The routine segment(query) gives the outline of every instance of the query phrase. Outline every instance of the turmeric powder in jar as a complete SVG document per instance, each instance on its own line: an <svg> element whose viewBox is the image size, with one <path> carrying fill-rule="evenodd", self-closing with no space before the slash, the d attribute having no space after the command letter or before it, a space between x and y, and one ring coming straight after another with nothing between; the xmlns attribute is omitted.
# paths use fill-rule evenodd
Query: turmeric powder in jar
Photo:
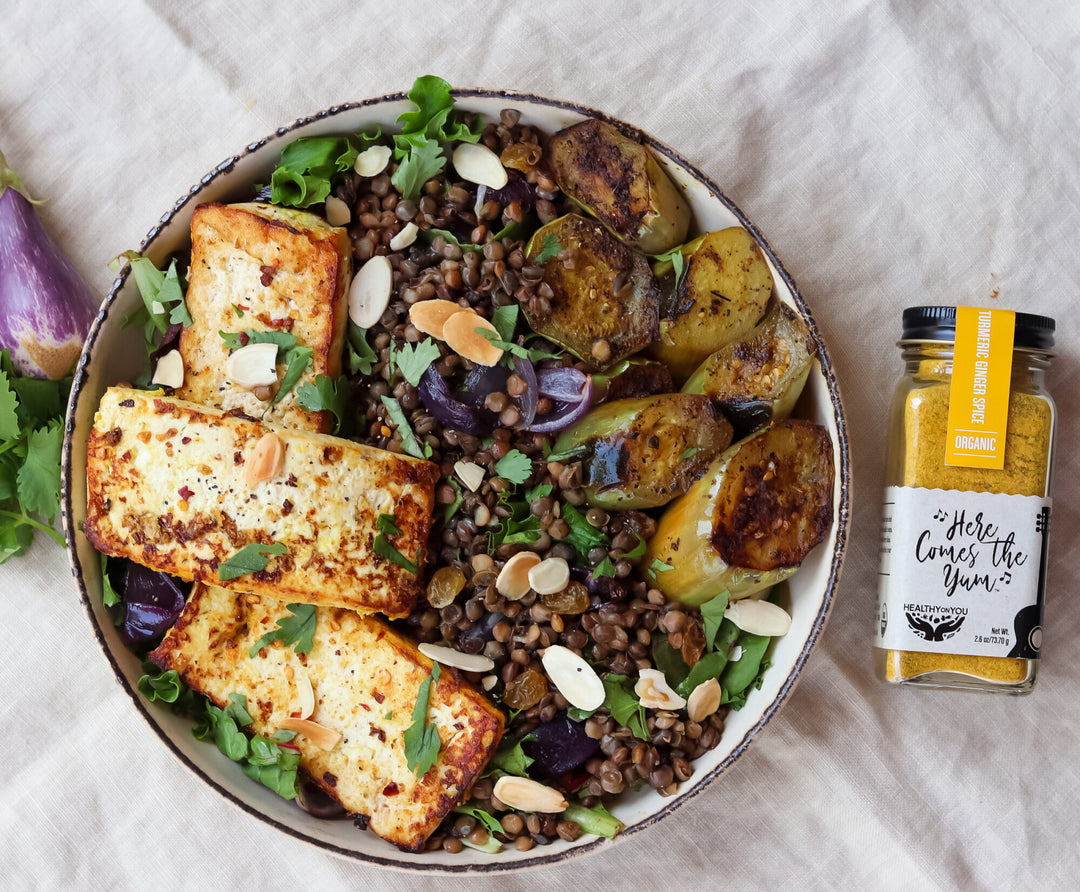
<svg viewBox="0 0 1080 892"><path fill-rule="evenodd" d="M896 391L891 411L875 655L875 673L886 682L1026 694L1035 686L1040 646L1050 508L1049 490L1056 409L1043 381L1052 355L1054 319L1004 310L930 306L905 309L901 347L906 372Z"/></svg>

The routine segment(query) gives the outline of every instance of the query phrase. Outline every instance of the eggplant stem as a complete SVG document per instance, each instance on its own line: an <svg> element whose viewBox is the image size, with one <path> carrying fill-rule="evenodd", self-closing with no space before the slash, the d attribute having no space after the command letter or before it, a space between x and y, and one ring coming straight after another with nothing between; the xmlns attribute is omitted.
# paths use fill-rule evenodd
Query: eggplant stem
<svg viewBox="0 0 1080 892"><path fill-rule="evenodd" d="M0 509L0 517L11 518L24 525L28 525L51 536L56 542L62 546L66 546L66 541L63 535L52 527L29 516L24 513Z"/></svg>

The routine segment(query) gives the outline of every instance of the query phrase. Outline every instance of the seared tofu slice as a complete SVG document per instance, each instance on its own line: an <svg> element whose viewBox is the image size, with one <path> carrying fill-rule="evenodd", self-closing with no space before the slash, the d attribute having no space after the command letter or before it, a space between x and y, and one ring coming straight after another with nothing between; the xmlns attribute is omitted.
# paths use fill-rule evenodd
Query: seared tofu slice
<svg viewBox="0 0 1080 892"><path fill-rule="evenodd" d="M286 429L152 392L113 387L104 394L88 442L86 536L97 549L188 580L219 582L219 567L251 543L282 543L284 553L269 555L265 568L220 583L232 589L269 595L288 602L306 602L402 617L409 613L420 590L417 575L402 565L407 561L423 567L439 470L435 464L322 434Z"/></svg>
<svg viewBox="0 0 1080 892"><path fill-rule="evenodd" d="M296 386L321 374L335 379L341 374L352 251L347 233L311 213L255 203L229 205L210 204L197 207L192 220L192 255L186 302L193 321L181 334L179 349L185 368L184 384L176 393L183 399L244 413L286 426L327 432L333 419L329 412L307 412L295 401ZM297 346L311 349L311 363L298 382L276 404L261 398L250 388L228 379L225 368L230 352L221 334L249 332L278 332L293 336ZM279 364L279 383L286 368Z"/></svg>
<svg viewBox="0 0 1080 892"><path fill-rule="evenodd" d="M310 684L315 706L308 719L341 736L328 751L319 747L302 731L291 741L301 750L300 766L331 796L352 813L370 817L369 829L403 849L417 852L445 816L464 799L498 745L505 726L501 712L453 669L444 667L430 694L427 721L437 727L441 745L436 763L419 779L408 766L402 735L410 726L420 684L431 674L432 662L380 620L343 609L317 608L312 650L302 656L280 642L262 647L253 657L248 655L255 643L290 612L282 602L198 584L176 625L149 658L163 670L175 669L186 684L224 708L231 693L245 694L255 733L268 736L280 729L283 719L303 717L304 688Z"/></svg>

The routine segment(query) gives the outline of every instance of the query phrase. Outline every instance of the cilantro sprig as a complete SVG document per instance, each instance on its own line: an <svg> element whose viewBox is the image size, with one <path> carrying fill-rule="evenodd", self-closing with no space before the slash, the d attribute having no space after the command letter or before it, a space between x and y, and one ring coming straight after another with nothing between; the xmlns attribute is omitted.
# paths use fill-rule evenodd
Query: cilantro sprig
<svg viewBox="0 0 1080 892"><path fill-rule="evenodd" d="M218 565L218 581L228 581L235 578L264 570L268 564L270 556L282 556L288 553L287 546L279 542L275 542L269 545L257 542L246 545L229 558Z"/></svg>
<svg viewBox="0 0 1080 892"><path fill-rule="evenodd" d="M52 525L60 504L60 461L63 432L63 415L71 380L49 381L23 377L15 371L7 349L0 351L0 564L12 557L24 554L32 542L35 532L43 532L62 546L65 538Z"/></svg>
<svg viewBox="0 0 1080 892"><path fill-rule="evenodd" d="M348 405L349 391L348 379L344 376L335 380L323 375L317 375L314 382L306 381L298 385L296 393L296 403L309 411L329 411L334 415L335 421L332 433L338 435L345 419Z"/></svg>

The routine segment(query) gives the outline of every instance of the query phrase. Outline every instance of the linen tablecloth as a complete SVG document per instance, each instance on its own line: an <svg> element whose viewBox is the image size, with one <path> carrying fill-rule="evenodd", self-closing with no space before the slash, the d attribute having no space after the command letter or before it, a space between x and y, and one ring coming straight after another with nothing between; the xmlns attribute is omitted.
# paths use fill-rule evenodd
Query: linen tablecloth
<svg viewBox="0 0 1080 892"><path fill-rule="evenodd" d="M1075 601L1079 491L1076 396L1080 129L1080 6L1051 0L966 2L774 0L681 3L285 2L54 2L5 0L0 15L0 147L32 193L49 199L38 213L102 297L112 282L107 260L138 243L157 218L206 171L256 137L328 105L407 89L418 74L438 73L454 85L509 88L579 102L632 122L677 149L715 180L763 231L809 302L837 367L853 445L854 505L846 566L829 624L792 697L739 761L704 793L647 832L590 857L517 876L467 880L478 889L1075 888L1080 870L1080 700L1077 696L1080 608ZM1038 689L1026 699L890 688L872 678L871 661L887 404L900 369L897 341L902 307L922 303L971 303L1047 314L1058 319L1058 353L1049 379L1060 409L1044 653ZM95 643L61 548L42 538L29 555L1 566L0 886L7 889L316 888L412 889L438 881L341 860L279 833L227 803L177 762L134 709Z"/></svg>

